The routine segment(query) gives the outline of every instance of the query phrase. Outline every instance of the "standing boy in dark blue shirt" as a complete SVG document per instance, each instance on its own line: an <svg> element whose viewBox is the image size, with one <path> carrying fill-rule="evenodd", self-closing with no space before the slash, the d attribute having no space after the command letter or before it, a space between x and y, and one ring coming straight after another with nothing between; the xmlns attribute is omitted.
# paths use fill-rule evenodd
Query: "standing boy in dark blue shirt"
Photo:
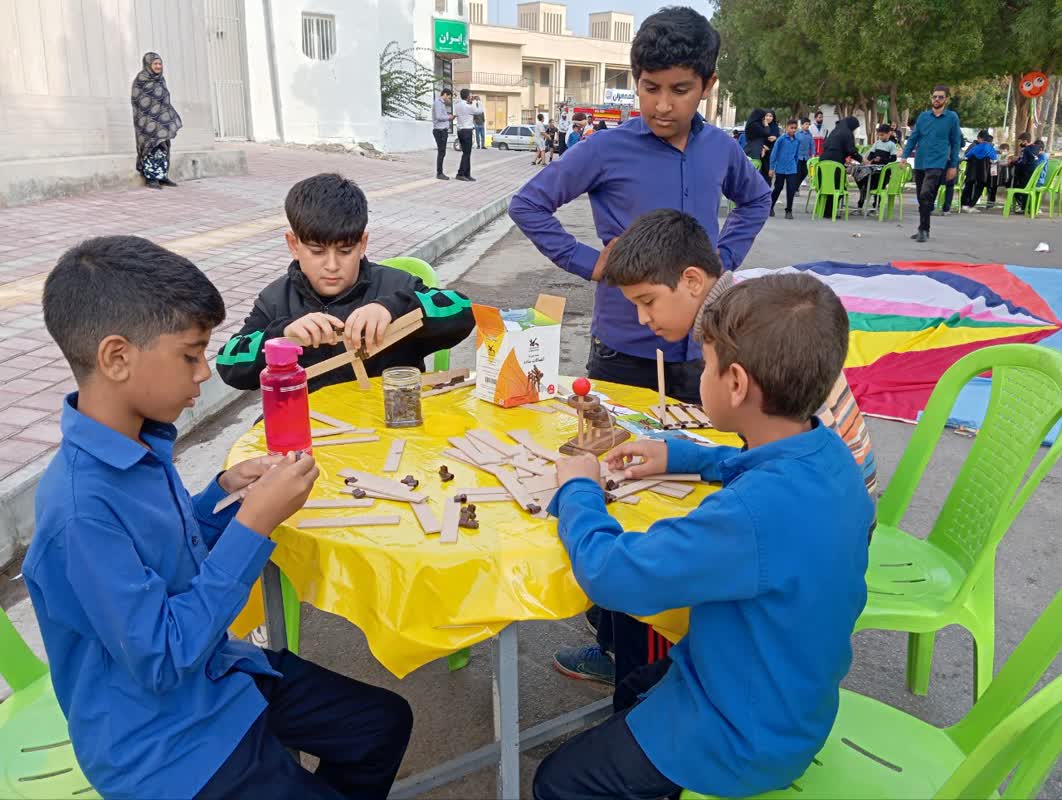
<svg viewBox="0 0 1062 800"><path fill-rule="evenodd" d="M689 8L666 8L646 18L631 45L631 64L642 115L620 126L598 133L575 148L556 166L532 178L510 202L510 216L536 247L559 267L589 280L599 281L608 256L608 246L637 216L659 208L673 208L692 214L708 232L727 269L738 268L767 217L770 191L729 134L706 123L696 109L717 82L715 70L720 38L704 16ZM668 343L640 325L633 307L617 289L597 282L588 377L637 386L656 388L655 352L659 348L665 354L667 394L685 401L696 401L700 350L688 341ZM578 242L554 217L554 211L585 193L589 196L597 233L605 248ZM737 204L719 233L718 213L721 194Z"/></svg>
<svg viewBox="0 0 1062 800"><path fill-rule="evenodd" d="M789 119L784 134L777 139L771 152L769 163L769 175L774 181L774 187L771 196L770 216L774 216L774 206L784 187L786 193L785 219L793 220L792 210L793 200L799 185L800 178L798 164L802 142L798 137L796 119Z"/></svg>
<svg viewBox="0 0 1062 800"><path fill-rule="evenodd" d="M77 761L96 790L106 798L386 798L409 740L412 718L408 704L397 695L326 670L287 652L266 651L226 635L274 547L269 537L278 525L302 507L319 472L311 456L253 459L223 472L195 497L189 496L173 464L174 422L184 408L192 407L210 373L205 354L212 330L225 319L224 302L214 286L190 261L139 237L117 236L88 240L65 252L47 279L42 300L46 326L70 364L80 390L64 400L60 449L42 477L36 499L36 533L23 567L48 654L55 694L66 717ZM317 755L321 765L311 774L288 755L287 746ZM215 514L216 502L237 490L246 493L242 503Z"/></svg>
<svg viewBox="0 0 1062 800"><path fill-rule="evenodd" d="M848 319L840 300L825 285L809 275L774 275L749 280L728 290L705 310L699 326L705 364L700 389L702 404L718 429L740 433L748 448L710 447L684 440L642 440L613 449L608 463L631 478L666 472L696 472L723 485L685 517L660 520L643 533L625 531L607 511L596 457L579 455L558 464L559 490L550 507L579 585L601 606L641 616L689 606L689 630L667 659L642 668L642 692L616 696L616 715L565 743L541 764L534 779L535 800L656 799L685 789L725 797L742 797L788 786L801 775L824 744L837 714L840 683L851 665L851 631L866 602L867 532L875 513L859 468L842 439L815 417L843 366L848 344Z"/></svg>

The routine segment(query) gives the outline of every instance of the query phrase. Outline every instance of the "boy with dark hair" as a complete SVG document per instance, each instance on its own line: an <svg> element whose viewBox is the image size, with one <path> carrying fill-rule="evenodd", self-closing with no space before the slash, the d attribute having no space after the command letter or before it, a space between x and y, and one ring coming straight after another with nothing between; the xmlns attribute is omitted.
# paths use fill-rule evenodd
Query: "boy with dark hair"
<svg viewBox="0 0 1062 800"><path fill-rule="evenodd" d="M774 206L783 188L786 192L785 219L793 220L792 208L793 200L799 183L798 160L801 144L797 136L797 120L791 119L786 122L785 133L774 142L769 161L769 177L775 182L771 197L770 216L774 216Z"/></svg>
<svg viewBox="0 0 1062 800"><path fill-rule="evenodd" d="M814 139L810 132L810 119L804 116L800 121L800 128L797 132L796 136L800 144L798 152L798 158L797 162L798 172L798 195L799 189L808 175L808 162L814 155Z"/></svg>
<svg viewBox="0 0 1062 800"><path fill-rule="evenodd" d="M571 128L570 132L568 133L565 150L572 147L584 138L584 131L587 125L587 115L583 112L575 112L572 117Z"/></svg>
<svg viewBox="0 0 1062 800"><path fill-rule="evenodd" d="M595 134L565 156L555 167L534 176L510 202L510 216L538 249L559 267L588 280L599 281L608 257L609 245L637 216L657 208L677 208L693 214L708 231L728 270L738 268L769 212L769 188L755 178L756 172L730 135L704 121L696 108L716 84L716 62L720 45L719 35L704 16L689 8L672 6L646 17L631 45L631 67L640 101L641 116ZM699 350L689 342L666 343L639 325L633 310L616 289L597 283L591 332L592 340L587 370L590 378L646 387L656 386L655 352L659 348L665 352L667 392L675 398L695 400L699 378ZM588 194L601 247L582 243L562 227L553 213L582 194ZM721 193L736 203L719 233L718 213Z"/></svg>
<svg viewBox="0 0 1062 800"><path fill-rule="evenodd" d="M698 320L705 365L701 382L702 405L719 429L740 433L748 447L706 447L681 439L636 441L612 450L608 464L634 478L661 472L693 472L724 485L685 517L659 520L644 533L625 531L607 511L595 456L576 456L557 464L560 487L550 507L579 585L599 604L642 616L689 606L689 631L665 659L639 672L637 691L615 696L615 714L599 726L575 736L542 762L534 778L535 800L628 798L649 799L676 795L683 788L723 797L744 797L786 787L802 775L826 741L839 707L839 686L851 664L851 634L866 601L867 532L874 506L863 490L860 473L842 439L816 416L845 360L849 320L837 296L811 275L784 274L751 279L724 293Z"/></svg>
<svg viewBox="0 0 1062 800"><path fill-rule="evenodd" d="M987 187L988 193L986 209L995 207L996 185L994 180L997 176L999 155L992 143L994 138L984 128L977 133L975 143L968 147L963 157L967 163L966 177L960 202L962 206L971 211L977 211L976 206Z"/></svg>
<svg viewBox="0 0 1062 800"><path fill-rule="evenodd" d="M368 213L366 196L357 185L337 174L321 174L296 183L286 197L285 210L291 228L284 236L293 259L285 274L261 291L241 330L230 339L216 358L222 380L239 389L259 389L259 374L265 366L264 340L284 336L307 348L299 362L306 367L344 352L344 342L355 350L363 340L372 345L382 340L391 322L418 307L424 311L423 327L364 362L369 376L377 376L390 366L422 366L425 356L460 343L475 327L469 299L453 290L428 289L419 278L366 259ZM352 366L343 366L310 380L310 390L354 379Z"/></svg>
<svg viewBox="0 0 1062 800"><path fill-rule="evenodd" d="M37 490L36 532L23 567L49 658L55 694L66 717L77 761L94 788L106 797L386 797L403 756L413 723L409 705L395 694L325 670L286 651L270 653L226 634L272 551L271 531L302 507L319 472L311 456L264 457L241 463L220 474L200 495L189 496L173 464L174 420L193 403L211 372L205 356L211 330L224 320L224 303L214 286L191 262L144 239L114 235L86 241L66 251L46 280L43 297L44 322L72 368L79 388L64 400L61 443ZM308 773L285 751L286 746L313 753L322 760L316 774ZM244 492L244 502L215 514L215 504L232 492Z"/></svg>
<svg viewBox="0 0 1062 800"><path fill-rule="evenodd" d="M725 271L703 227L691 216L668 208L640 216L616 241L603 277L609 285L616 286L634 307L640 322L665 341L681 341L697 329L697 321L729 289L742 280L745 273ZM555 654L554 668L567 676L616 684L618 697L626 691L620 684L652 659L650 655L666 649L647 625L615 610L602 612L597 620L596 645L564 647ZM877 490L876 463L868 430L842 370L838 372L825 405L816 412L823 423L837 431L862 469L867 493L873 498Z"/></svg>
<svg viewBox="0 0 1062 800"><path fill-rule="evenodd" d="M886 122L878 125L876 132L877 139L873 146L864 156L864 165L856 168L853 173L859 190L857 213L862 214L868 191L878 188L881 177L880 167L897 160L898 146L893 139L891 127ZM871 168L875 166L880 168L876 170ZM875 202L875 211L877 207Z"/></svg>

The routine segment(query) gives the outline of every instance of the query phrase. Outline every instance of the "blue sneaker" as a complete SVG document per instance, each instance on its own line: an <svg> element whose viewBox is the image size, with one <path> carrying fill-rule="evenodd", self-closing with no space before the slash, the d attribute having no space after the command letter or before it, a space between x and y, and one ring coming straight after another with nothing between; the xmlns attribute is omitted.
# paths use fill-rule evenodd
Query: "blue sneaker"
<svg viewBox="0 0 1062 800"><path fill-rule="evenodd" d="M557 651L554 656L554 668L563 675L575 679L594 681L615 686L615 665L611 656L596 645L585 646L565 647Z"/></svg>

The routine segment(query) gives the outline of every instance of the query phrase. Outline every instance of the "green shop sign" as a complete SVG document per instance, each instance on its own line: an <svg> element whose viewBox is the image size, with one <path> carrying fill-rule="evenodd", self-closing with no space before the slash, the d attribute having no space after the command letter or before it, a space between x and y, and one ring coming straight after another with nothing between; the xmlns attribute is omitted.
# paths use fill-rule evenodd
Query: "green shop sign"
<svg viewBox="0 0 1062 800"><path fill-rule="evenodd" d="M448 19L434 18L434 52L441 54L467 56L469 51L468 40L468 26L465 21Z"/></svg>

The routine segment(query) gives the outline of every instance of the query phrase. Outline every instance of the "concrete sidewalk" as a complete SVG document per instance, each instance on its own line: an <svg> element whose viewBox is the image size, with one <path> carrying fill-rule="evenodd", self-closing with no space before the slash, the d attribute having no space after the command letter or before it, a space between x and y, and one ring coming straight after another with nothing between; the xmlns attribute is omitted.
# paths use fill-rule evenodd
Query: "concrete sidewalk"
<svg viewBox="0 0 1062 800"><path fill-rule="evenodd" d="M320 172L337 171L357 181L370 198L369 257L377 260L396 255L415 255L431 262L506 210L509 197L535 172L527 155L474 150L472 171L477 183L435 180L434 150L405 154L385 160L347 154L240 143L247 156L249 175L196 181L161 191L142 188L89 194L0 210L0 567L8 563L32 536L32 495L40 475L61 438L58 424L62 398L76 386L61 353L45 329L40 302L44 280L60 254L78 241L98 235L132 234L149 238L192 259L208 275L224 296L229 316L211 340L213 354L242 323L258 292L285 269L290 259L284 241L283 199L293 182ZM237 394L213 376L204 387L198 406L178 422L182 434L229 403ZM456 171L457 153L447 152L447 171Z"/></svg>

